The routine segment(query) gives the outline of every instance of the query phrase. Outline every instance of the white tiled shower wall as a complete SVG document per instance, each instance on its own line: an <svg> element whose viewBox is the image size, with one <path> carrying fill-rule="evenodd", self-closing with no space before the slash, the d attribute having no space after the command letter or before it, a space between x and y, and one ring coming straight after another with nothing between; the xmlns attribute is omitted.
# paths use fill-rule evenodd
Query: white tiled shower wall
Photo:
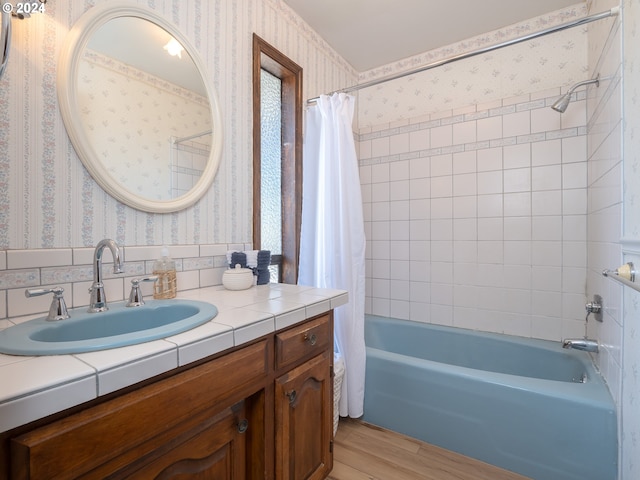
<svg viewBox="0 0 640 480"><path fill-rule="evenodd" d="M587 181L585 92L578 93L567 112L561 115L548 108L560 93L560 89L478 105L359 132L359 155L367 238L367 312L392 317L547 339L584 335L584 309L586 281Z"/></svg>

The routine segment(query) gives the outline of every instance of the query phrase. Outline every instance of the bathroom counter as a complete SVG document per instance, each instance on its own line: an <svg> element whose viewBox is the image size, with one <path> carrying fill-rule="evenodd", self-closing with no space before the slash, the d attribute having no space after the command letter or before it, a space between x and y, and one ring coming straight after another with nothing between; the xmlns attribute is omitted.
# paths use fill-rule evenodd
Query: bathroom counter
<svg viewBox="0 0 640 480"><path fill-rule="evenodd" d="M268 334L291 326L347 303L349 295L344 291L283 284L269 284L242 291L229 291L220 286L180 292L178 298L204 301L214 304L218 309L218 314L213 320L186 332L159 340L113 349L70 355L40 356L17 356L0 354L0 433L75 406L234 347L242 345ZM14 319L17 323L26 319Z"/></svg>

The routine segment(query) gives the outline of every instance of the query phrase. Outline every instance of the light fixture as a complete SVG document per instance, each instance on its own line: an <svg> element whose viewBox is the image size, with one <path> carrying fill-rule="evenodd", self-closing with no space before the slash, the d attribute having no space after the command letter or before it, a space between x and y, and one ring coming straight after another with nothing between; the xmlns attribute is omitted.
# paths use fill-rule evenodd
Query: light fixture
<svg viewBox="0 0 640 480"><path fill-rule="evenodd" d="M11 14L4 9L0 13L0 78L1 78L7 66L11 42Z"/></svg>
<svg viewBox="0 0 640 480"><path fill-rule="evenodd" d="M599 85L599 75L594 79L588 80L578 83L573 86L552 105L551 108L556 111L563 114L566 110L571 100L571 96L575 89L582 86L595 83L597 88Z"/></svg>
<svg viewBox="0 0 640 480"><path fill-rule="evenodd" d="M32 13L44 13L45 9L44 5L47 0L40 0L37 2L19 2L15 7L9 3L0 3L1 7L0 16L0 79L7 67L11 42L11 18L14 17L21 19L29 18Z"/></svg>
<svg viewBox="0 0 640 480"><path fill-rule="evenodd" d="M169 55L173 56L177 56L181 59L181 54L184 49L184 48L176 39L172 37L169 41L163 48L167 51Z"/></svg>
<svg viewBox="0 0 640 480"><path fill-rule="evenodd" d="M15 7L11 9L11 15L20 19L30 18L32 13L45 13L45 5L48 0L40 0L37 2L21 2L17 3ZM4 10L8 4L3 5L3 10Z"/></svg>

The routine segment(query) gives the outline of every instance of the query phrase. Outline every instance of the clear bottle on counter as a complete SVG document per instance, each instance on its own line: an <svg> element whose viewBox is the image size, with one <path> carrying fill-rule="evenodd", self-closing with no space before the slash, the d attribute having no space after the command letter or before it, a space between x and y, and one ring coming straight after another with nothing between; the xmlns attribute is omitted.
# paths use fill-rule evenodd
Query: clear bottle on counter
<svg viewBox="0 0 640 480"><path fill-rule="evenodd" d="M161 258L155 261L153 267L153 275L157 276L158 280L154 284L154 299L166 299L175 298L177 293L176 272L175 261L169 257L168 247L164 246L161 253Z"/></svg>

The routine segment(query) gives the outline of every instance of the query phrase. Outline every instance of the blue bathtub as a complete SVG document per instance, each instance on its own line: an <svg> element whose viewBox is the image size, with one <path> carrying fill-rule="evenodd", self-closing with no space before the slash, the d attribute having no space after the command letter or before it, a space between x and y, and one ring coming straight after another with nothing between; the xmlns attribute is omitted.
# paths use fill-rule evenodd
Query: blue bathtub
<svg viewBox="0 0 640 480"><path fill-rule="evenodd" d="M617 476L617 423L614 403L606 386L587 353L562 349L560 343L514 337L373 316L367 316L365 323L367 355L364 420L372 423L521 474L536 480L615 480Z"/></svg>

